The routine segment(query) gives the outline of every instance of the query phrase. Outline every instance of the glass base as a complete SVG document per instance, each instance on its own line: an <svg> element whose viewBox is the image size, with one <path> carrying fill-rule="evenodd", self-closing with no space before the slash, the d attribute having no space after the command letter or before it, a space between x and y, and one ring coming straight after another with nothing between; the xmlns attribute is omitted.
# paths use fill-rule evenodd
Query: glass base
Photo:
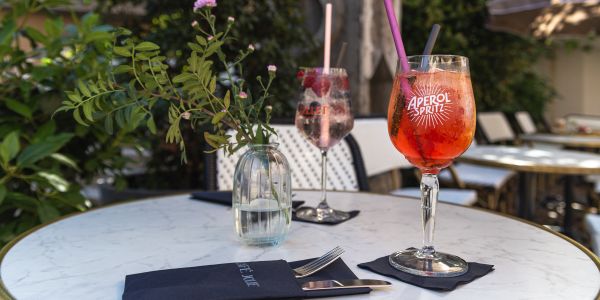
<svg viewBox="0 0 600 300"><path fill-rule="evenodd" d="M296 210L295 214L296 218L300 219L319 223L330 222L334 223L346 220L350 218L350 214L346 212L332 209L330 208L325 209L317 208L312 208L304 207Z"/></svg>
<svg viewBox="0 0 600 300"><path fill-rule="evenodd" d="M389 256L389 263L395 268L401 271L416 275L430 277L452 277L462 275L468 271L468 265L464 260L457 256L438 252L432 249L422 249L410 248L405 250L396 252Z"/></svg>

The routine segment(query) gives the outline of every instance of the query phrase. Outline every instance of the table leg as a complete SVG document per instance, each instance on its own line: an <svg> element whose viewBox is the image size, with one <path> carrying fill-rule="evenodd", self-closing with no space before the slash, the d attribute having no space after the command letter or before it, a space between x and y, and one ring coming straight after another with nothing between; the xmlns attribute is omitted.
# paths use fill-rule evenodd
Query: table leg
<svg viewBox="0 0 600 300"><path fill-rule="evenodd" d="M571 236L572 218L572 212L573 214L572 206L573 200L575 196L573 186L574 182L573 177L575 176L570 175L566 175L564 179L564 192L565 208L563 224L563 230L566 235Z"/></svg>
<svg viewBox="0 0 600 300"><path fill-rule="evenodd" d="M525 172L521 172L519 175L519 199L517 205L518 216L529 220L533 219L535 202L536 194L535 181L534 174L529 173Z"/></svg>

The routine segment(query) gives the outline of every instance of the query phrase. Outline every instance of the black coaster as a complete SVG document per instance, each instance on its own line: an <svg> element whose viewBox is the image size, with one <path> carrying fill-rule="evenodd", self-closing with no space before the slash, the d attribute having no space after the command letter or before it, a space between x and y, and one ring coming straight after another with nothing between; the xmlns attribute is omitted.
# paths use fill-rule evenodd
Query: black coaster
<svg viewBox="0 0 600 300"><path fill-rule="evenodd" d="M317 222L309 220L301 219L296 216L297 213L305 209L315 209L312 207L301 207L293 211L292 218L293 221L297 221L310 223L326 225L337 225L352 219L357 216L357 215L361 212L357 210L350 211L348 212L350 216L348 219L339 221L331 222L332 221L321 222Z"/></svg>
<svg viewBox="0 0 600 300"><path fill-rule="evenodd" d="M465 284L470 282L489 273L494 270L493 265L482 264L471 262L468 263L469 269L465 274L453 277L436 277L436 278L414 275L396 269L389 264L389 256L384 256L373 261L365 263L359 264L358 267L386 276L394 278L407 283L427 289L443 291L449 291L453 290L459 285Z"/></svg>

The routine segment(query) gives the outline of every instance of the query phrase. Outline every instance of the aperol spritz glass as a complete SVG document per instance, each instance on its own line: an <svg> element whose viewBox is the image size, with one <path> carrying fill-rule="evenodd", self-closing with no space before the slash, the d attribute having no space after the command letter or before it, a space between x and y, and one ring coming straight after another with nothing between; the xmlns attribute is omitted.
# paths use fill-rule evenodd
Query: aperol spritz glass
<svg viewBox="0 0 600 300"><path fill-rule="evenodd" d="M389 258L390 264L400 270L413 274L432 277L450 277L464 274L468 269L468 264L459 257L434 250L433 239L435 224L435 212L439 188L437 175L443 168L448 166L470 146L475 131L476 117L474 98L471 84L468 61L466 57L450 55L408 56L409 70L404 70L399 66L395 78L388 109L388 129L392 143L407 159L412 164L421 170L421 208L424 237L422 249L411 248L393 253Z"/></svg>

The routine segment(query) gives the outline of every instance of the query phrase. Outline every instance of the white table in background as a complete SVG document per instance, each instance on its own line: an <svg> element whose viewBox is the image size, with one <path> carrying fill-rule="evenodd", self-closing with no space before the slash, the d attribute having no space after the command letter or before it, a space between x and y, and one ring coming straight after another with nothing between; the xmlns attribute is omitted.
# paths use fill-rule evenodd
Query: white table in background
<svg viewBox="0 0 600 300"><path fill-rule="evenodd" d="M511 169L519 172L519 194L518 213L520 217L531 219L534 214L534 205L535 193L532 173L539 173L565 175L564 185L565 213L563 226L566 233L570 234L572 222L572 204L574 199L573 182L573 177L577 175L585 175L600 174L600 155L586 152L554 149L540 149L525 147L497 146L492 145L480 145L471 147L457 159L472 163Z"/></svg>
<svg viewBox="0 0 600 300"><path fill-rule="evenodd" d="M600 149L600 136L586 135L562 134L549 134L539 133L537 134L528 134L519 136L520 139L526 142L555 144L560 145L566 147L585 148L590 149Z"/></svg>
<svg viewBox="0 0 600 300"><path fill-rule="evenodd" d="M231 209L225 206L190 199L185 195L157 198L106 207L66 218L31 232L2 250L0 258L0 278L6 291L18 299L78 299L121 299L126 275L154 270L230 262L281 259L292 261L318 256L337 245L345 249L344 260L359 278L389 279L394 284L390 289L374 291L367 295L346 296L335 299L442 299L446 300L457 299L595 299L600 289L599 259L573 241L546 229L511 218L481 210L439 203L435 244L440 250L459 255L467 260L495 265L495 271L451 292L439 292L423 289L361 269L355 265L389 254L395 250L419 245L422 239L418 200L366 193L342 193L330 192L329 196L332 206L341 209L361 209L360 215L353 220L334 226L294 222L287 239L281 246L266 248L246 247L237 242L233 234ZM319 192L299 191L297 197L312 205L317 203Z"/></svg>

